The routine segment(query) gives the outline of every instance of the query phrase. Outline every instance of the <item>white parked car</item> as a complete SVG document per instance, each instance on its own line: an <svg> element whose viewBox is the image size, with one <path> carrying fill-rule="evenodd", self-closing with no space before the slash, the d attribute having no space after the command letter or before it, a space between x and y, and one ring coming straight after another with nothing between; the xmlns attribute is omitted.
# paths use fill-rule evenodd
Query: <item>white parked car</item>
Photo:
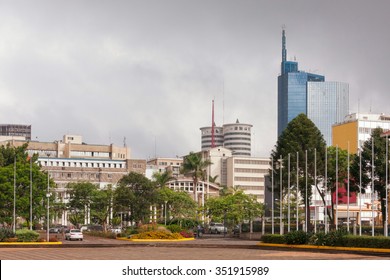
<svg viewBox="0 0 390 280"><path fill-rule="evenodd" d="M65 234L65 239L68 240L83 240L83 234L80 229L69 229L71 230L67 230Z"/></svg>
<svg viewBox="0 0 390 280"><path fill-rule="evenodd" d="M223 223L212 223L214 222L210 223L209 232L209 233L214 234L212 233L216 234L227 233L227 229L224 225Z"/></svg>
<svg viewBox="0 0 390 280"><path fill-rule="evenodd" d="M119 234L123 231L122 230L121 228L113 228L112 227L111 232Z"/></svg>

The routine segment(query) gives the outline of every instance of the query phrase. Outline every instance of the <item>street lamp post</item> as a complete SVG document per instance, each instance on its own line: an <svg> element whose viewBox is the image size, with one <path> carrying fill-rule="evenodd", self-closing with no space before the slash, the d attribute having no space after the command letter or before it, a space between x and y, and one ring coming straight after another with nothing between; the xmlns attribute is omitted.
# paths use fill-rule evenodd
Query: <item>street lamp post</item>
<svg viewBox="0 0 390 280"><path fill-rule="evenodd" d="M167 201L164 201L165 205L164 210L164 223L166 226L167 214Z"/></svg>

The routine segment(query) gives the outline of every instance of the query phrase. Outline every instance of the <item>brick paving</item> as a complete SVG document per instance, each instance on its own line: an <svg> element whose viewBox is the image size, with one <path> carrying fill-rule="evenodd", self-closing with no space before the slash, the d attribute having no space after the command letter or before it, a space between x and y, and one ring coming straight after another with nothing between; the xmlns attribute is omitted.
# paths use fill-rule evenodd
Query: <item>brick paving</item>
<svg viewBox="0 0 390 280"><path fill-rule="evenodd" d="M306 251L286 250L282 251L273 249L263 248L257 247L258 241L244 240L229 238L210 238L198 239L190 241L162 243L156 242L136 242L106 239L91 237L87 237L82 241L63 241L63 246L59 247L31 248L21 247L5 248L0 246L0 259L3 260L390 260L390 255L372 255L343 252L322 252Z"/></svg>

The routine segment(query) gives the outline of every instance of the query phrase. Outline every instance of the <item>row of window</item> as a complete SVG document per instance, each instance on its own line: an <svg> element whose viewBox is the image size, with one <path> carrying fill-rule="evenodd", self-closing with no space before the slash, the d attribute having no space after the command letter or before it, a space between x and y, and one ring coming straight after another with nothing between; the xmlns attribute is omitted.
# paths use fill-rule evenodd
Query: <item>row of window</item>
<svg viewBox="0 0 390 280"><path fill-rule="evenodd" d="M98 180L100 177L100 173L94 173L74 172L51 172L51 176L55 179L59 179L78 180ZM106 173L108 179L112 179L112 174L110 173Z"/></svg>
<svg viewBox="0 0 390 280"><path fill-rule="evenodd" d="M260 165L269 165L269 161L258 160L244 159L235 159L235 163L238 164L243 164Z"/></svg>
<svg viewBox="0 0 390 280"><path fill-rule="evenodd" d="M264 182L264 177L260 178L261 177L237 177L239 176L235 177L234 178L235 181L250 182Z"/></svg>
<svg viewBox="0 0 390 280"><path fill-rule="evenodd" d="M227 132L229 133L225 133L224 136L235 135L246 135L250 137L251 135L250 133L240 132Z"/></svg>
<svg viewBox="0 0 390 280"><path fill-rule="evenodd" d="M235 172L246 173L252 173L263 174L268 172L268 169L257 169L241 168L235 168L234 170Z"/></svg>
<svg viewBox="0 0 390 280"><path fill-rule="evenodd" d="M81 167L88 168L125 168L125 163L109 163L89 162L83 162L63 161L49 161L49 163L46 159L46 161L40 161L41 165L45 166L60 167L78 167L83 168Z"/></svg>

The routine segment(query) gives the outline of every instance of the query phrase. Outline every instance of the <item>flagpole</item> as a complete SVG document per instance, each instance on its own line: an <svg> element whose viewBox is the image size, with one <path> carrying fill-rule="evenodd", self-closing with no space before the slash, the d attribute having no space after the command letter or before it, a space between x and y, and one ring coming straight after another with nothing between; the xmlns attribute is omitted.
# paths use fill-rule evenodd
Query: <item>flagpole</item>
<svg viewBox="0 0 390 280"><path fill-rule="evenodd" d="M290 232L290 152L288 155L288 232Z"/></svg>
<svg viewBox="0 0 390 280"><path fill-rule="evenodd" d="M274 234L274 166L273 157L271 158L272 172L271 178L272 196L272 209L271 216L272 230L272 234Z"/></svg>
<svg viewBox="0 0 390 280"><path fill-rule="evenodd" d="M307 163L307 150L305 150L305 175L306 179L305 186L305 232L308 232L308 199L307 200L308 192L308 181L307 174L308 176Z"/></svg>
<svg viewBox="0 0 390 280"><path fill-rule="evenodd" d="M297 164L296 168L297 176L296 181L297 179L296 188L296 231L300 230L299 229L299 152L297 152Z"/></svg>
<svg viewBox="0 0 390 280"><path fill-rule="evenodd" d="M335 195L336 209L335 222L336 230L338 230L338 145L336 145L336 190Z"/></svg>
<svg viewBox="0 0 390 280"><path fill-rule="evenodd" d="M360 148L359 149L359 236L363 235L362 234L362 216L361 218L362 212L362 152Z"/></svg>
<svg viewBox="0 0 390 280"><path fill-rule="evenodd" d="M371 182L371 186L372 190L371 197L372 219L372 236L374 236L375 223L374 216L374 163L375 165L374 158L374 139L372 135L372 165Z"/></svg>
<svg viewBox="0 0 390 280"><path fill-rule="evenodd" d="M317 209L316 204L317 186L317 163L316 148L314 149L315 153L314 158L315 170L315 176L314 174L315 180L314 200L313 198L314 205L314 233L316 233L317 224L316 219L317 221Z"/></svg>
<svg viewBox="0 0 390 280"><path fill-rule="evenodd" d="M15 234L16 230L16 151L15 149L14 164L14 183L13 194L14 198L13 205L13 231Z"/></svg>
<svg viewBox="0 0 390 280"><path fill-rule="evenodd" d="M325 173L324 190L324 217L325 229L325 233L329 232L328 231L327 229L328 225L327 216L328 213L327 208L326 198L327 192L327 147L325 147Z"/></svg>
<svg viewBox="0 0 390 280"><path fill-rule="evenodd" d="M280 157L280 199L279 203L280 207L279 211L280 213L280 233L282 236L283 232L283 217L282 208L283 204L282 202L283 198L282 181L282 167L283 169L282 161L283 163L282 154Z"/></svg>
<svg viewBox="0 0 390 280"><path fill-rule="evenodd" d="M30 157L30 230L32 230L32 225L33 221L32 216L32 157Z"/></svg>
<svg viewBox="0 0 390 280"><path fill-rule="evenodd" d="M384 236L388 237L388 133L386 133L386 173L385 192L385 210L386 208L385 215L384 234Z"/></svg>
<svg viewBox="0 0 390 280"><path fill-rule="evenodd" d="M349 210L350 204L350 163L349 146L350 142L348 140L347 151L347 165L348 163L347 172L347 231L349 235L350 226L349 228L350 218L350 214Z"/></svg>

